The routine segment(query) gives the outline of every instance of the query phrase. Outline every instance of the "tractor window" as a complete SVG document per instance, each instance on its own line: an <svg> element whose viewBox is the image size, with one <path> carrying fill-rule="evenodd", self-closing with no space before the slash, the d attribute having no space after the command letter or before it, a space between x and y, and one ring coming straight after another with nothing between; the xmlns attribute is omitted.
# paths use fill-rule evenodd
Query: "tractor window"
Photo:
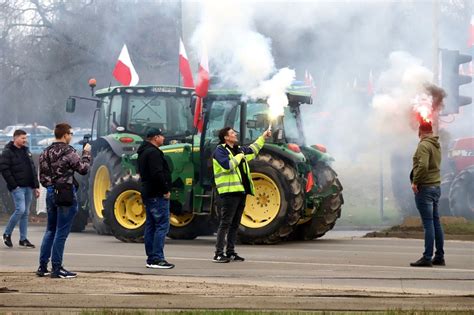
<svg viewBox="0 0 474 315"><path fill-rule="evenodd" d="M212 104L205 136L206 140L212 140L212 142L218 142L218 134L219 130L225 127L229 126L238 132L240 131L239 125L240 121L240 102L237 100L227 100L223 101L214 101Z"/></svg>
<svg viewBox="0 0 474 315"><path fill-rule="evenodd" d="M269 127L268 110L268 105L265 103L251 103L250 101L247 105L246 130L246 136L245 143L249 143L253 142Z"/></svg>
<svg viewBox="0 0 474 315"><path fill-rule="evenodd" d="M120 95L117 95L113 96L110 108L110 114L108 124L108 133L112 133L116 132L116 128L120 126L121 126L122 102L122 96Z"/></svg>
<svg viewBox="0 0 474 315"><path fill-rule="evenodd" d="M285 136L287 140L287 141L299 144L303 144L303 136L300 132L297 123L297 114L298 116L297 110L288 106L289 107L285 107L284 112L284 124Z"/></svg>
<svg viewBox="0 0 474 315"><path fill-rule="evenodd" d="M106 135L108 130L108 120L109 116L108 116L110 105L110 96L105 96L107 97L102 98L101 108L100 108L98 120L98 126L97 130L98 134L98 137Z"/></svg>
<svg viewBox="0 0 474 315"><path fill-rule="evenodd" d="M189 98L170 95L131 95L129 101L129 108L127 129L132 132L142 135L144 135L149 128L161 128L166 136L181 136L190 133L192 129L191 121L189 115Z"/></svg>

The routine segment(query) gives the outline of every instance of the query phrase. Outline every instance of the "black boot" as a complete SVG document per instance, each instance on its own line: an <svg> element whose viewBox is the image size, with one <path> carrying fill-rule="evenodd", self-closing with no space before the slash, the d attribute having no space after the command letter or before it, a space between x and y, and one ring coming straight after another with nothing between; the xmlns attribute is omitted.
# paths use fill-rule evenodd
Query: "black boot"
<svg viewBox="0 0 474 315"><path fill-rule="evenodd" d="M428 260L423 257L418 260L418 261L411 263L410 262L410 266L415 267L432 267L432 263L431 260Z"/></svg>

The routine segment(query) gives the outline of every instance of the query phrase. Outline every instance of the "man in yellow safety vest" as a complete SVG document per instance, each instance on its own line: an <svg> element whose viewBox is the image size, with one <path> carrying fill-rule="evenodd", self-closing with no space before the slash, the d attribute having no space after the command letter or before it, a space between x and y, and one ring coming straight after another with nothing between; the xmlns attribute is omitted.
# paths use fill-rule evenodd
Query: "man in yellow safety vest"
<svg viewBox="0 0 474 315"><path fill-rule="evenodd" d="M230 127L225 127L219 131L219 137L220 143L217 147L213 155L213 169L215 182L218 194L220 198L220 224L217 232L216 251L212 262L221 263L226 263L232 261L245 261L235 251L235 244L237 232L245 204L247 194L254 195L254 187L249 168L248 162L256 157L265 142L271 135L271 131L267 130L252 144L248 146L238 146L238 141L237 132ZM224 249L225 245L227 245L225 252Z"/></svg>

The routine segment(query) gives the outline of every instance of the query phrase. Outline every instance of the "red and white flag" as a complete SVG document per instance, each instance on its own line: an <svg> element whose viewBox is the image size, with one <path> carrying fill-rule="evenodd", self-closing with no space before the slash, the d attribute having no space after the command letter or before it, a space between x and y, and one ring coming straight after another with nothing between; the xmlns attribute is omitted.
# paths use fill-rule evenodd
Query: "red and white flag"
<svg viewBox="0 0 474 315"><path fill-rule="evenodd" d="M314 80L311 74L308 70L305 70L305 77L304 79L305 85L309 87L311 92L311 94L314 100L316 97L316 86L314 82Z"/></svg>
<svg viewBox="0 0 474 315"><path fill-rule="evenodd" d="M198 70L198 76L195 91L197 95L204 98L207 94L209 89L209 83L210 79L209 68L207 50L205 46L204 48L203 46L201 59Z"/></svg>
<svg viewBox="0 0 474 315"><path fill-rule="evenodd" d="M189 62L182 39L180 37L179 56L179 68L181 75L183 79L183 86L185 87L192 88L194 87L194 83L190 65Z"/></svg>
<svg viewBox="0 0 474 315"><path fill-rule="evenodd" d="M196 103L194 117L194 126L199 130L197 131L202 132L203 128L204 119L203 114L203 100L207 95L209 88L210 75L209 70L208 58L207 51L206 47L203 47L201 59L199 66L198 73L197 83L195 88L195 92L198 97Z"/></svg>
<svg viewBox="0 0 474 315"><path fill-rule="evenodd" d="M119 81L122 85L129 86L134 86L139 82L139 77L133 65L125 43L120 54L117 62L113 71L113 75L117 81Z"/></svg>
<svg viewBox="0 0 474 315"><path fill-rule="evenodd" d="M470 25L469 34L468 43L468 47L473 47L474 45L474 15L471 16Z"/></svg>
<svg viewBox="0 0 474 315"><path fill-rule="evenodd" d="M370 96L374 95L374 88L373 75L372 70L370 70L369 75L368 83L368 87L367 92L368 90L368 95Z"/></svg>

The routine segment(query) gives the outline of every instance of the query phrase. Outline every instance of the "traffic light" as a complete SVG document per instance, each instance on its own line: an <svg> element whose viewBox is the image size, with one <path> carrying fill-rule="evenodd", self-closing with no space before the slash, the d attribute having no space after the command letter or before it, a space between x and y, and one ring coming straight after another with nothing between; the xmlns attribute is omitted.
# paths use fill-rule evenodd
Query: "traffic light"
<svg viewBox="0 0 474 315"><path fill-rule="evenodd" d="M459 95L459 90L460 86L472 82L472 78L470 76L460 75L459 72L460 65L472 61L472 56L460 54L459 51L443 49L441 52L441 85L447 94L446 98L444 100L444 109L442 110L441 115L446 115L459 113L459 106L469 105L472 101L472 97L463 96Z"/></svg>

